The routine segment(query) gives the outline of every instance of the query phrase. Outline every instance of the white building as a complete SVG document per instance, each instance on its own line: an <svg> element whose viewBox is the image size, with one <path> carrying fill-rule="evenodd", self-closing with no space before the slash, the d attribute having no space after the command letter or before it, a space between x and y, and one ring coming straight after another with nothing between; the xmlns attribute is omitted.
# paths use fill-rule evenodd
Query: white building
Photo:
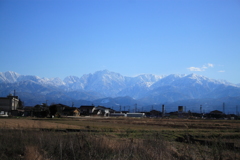
<svg viewBox="0 0 240 160"><path fill-rule="evenodd" d="M6 115L11 115L11 112L15 110L16 111L19 106L19 101L18 96L13 96L10 94L9 96L5 97L0 97L0 113Z"/></svg>

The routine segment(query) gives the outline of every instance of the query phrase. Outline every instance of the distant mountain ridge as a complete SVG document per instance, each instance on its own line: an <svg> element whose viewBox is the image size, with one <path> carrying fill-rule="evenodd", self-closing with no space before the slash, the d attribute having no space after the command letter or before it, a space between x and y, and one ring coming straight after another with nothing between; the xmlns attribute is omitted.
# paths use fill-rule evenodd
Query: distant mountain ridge
<svg viewBox="0 0 240 160"><path fill-rule="evenodd" d="M43 103L47 101L50 103L63 103L68 105L74 102L76 106L85 103L95 103L109 106L128 105L124 102L134 103L138 103L140 105L145 106L153 104L174 103L180 101L190 101L204 99L208 98L213 99L220 99L226 97L240 97L240 86L224 81L216 80L195 74L183 75L172 74L170 75L162 76L150 74L144 74L133 77L124 76L118 73L108 71L107 69L102 71L98 71L92 74L86 74L81 77L73 76L69 76L63 79L57 78L41 78L37 76L29 75L21 75L15 72L9 71L0 73L0 96L5 96L10 93L15 89L20 97L25 101L25 105L33 105L37 103Z"/></svg>

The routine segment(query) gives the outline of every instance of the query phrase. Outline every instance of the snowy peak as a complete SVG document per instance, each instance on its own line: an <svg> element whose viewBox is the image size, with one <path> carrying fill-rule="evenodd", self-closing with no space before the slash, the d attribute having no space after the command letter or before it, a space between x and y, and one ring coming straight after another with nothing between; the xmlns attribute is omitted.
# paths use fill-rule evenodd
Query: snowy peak
<svg viewBox="0 0 240 160"><path fill-rule="evenodd" d="M111 72L107 70L102 70L104 71L99 71L95 72L92 76L95 78L99 78L97 79L107 82L114 80L115 81L124 81L125 78L121 74L113 72Z"/></svg>
<svg viewBox="0 0 240 160"><path fill-rule="evenodd" d="M71 89L84 89L92 91L93 90L97 91L104 90L111 90L114 92L116 92L129 87L137 86L141 87L141 86L154 88L166 85L186 85L193 84L206 85L207 83L228 85L235 86L240 86L238 85L234 85L226 81L222 80L216 80L212 79L199 75L195 74L191 74L187 75L183 74L181 75L173 74L166 76L162 76L150 74L144 74L133 77L129 77L123 76L121 74L113 72L106 70L101 70L103 71L98 71L92 74L86 74L81 77L73 76L69 76L62 80L59 78L41 78L37 76L29 75L21 75L15 72L10 71L6 72L0 72L0 83L12 83L24 81L31 81L39 83L44 85L63 86L65 85L67 87L71 86ZM111 94L113 93L108 93Z"/></svg>
<svg viewBox="0 0 240 160"><path fill-rule="evenodd" d="M163 78L165 76L161 76L150 74L141 74L143 75L139 75L135 77L125 77L126 84L130 87L131 86L142 85L142 86L144 85L149 87L156 82Z"/></svg>
<svg viewBox="0 0 240 160"><path fill-rule="evenodd" d="M182 75L172 74L167 76L166 76L162 78L151 86L153 88L159 87L167 85L170 85L176 81L177 81L187 75Z"/></svg>
<svg viewBox="0 0 240 160"><path fill-rule="evenodd" d="M186 75L185 78L191 79L199 82L202 81L206 80L209 81L214 81L204 76L195 74L188 74L190 75Z"/></svg>
<svg viewBox="0 0 240 160"><path fill-rule="evenodd" d="M18 77L21 75L17 73L12 71L9 71L5 72L1 72L0 75L0 82L2 83L3 82L8 83L12 83L16 82L18 78Z"/></svg>
<svg viewBox="0 0 240 160"><path fill-rule="evenodd" d="M24 76L26 75L21 75L17 80L18 82L27 81L32 81L43 85L47 85L58 86L65 85L65 83L59 78L41 78L37 76L28 75Z"/></svg>
<svg viewBox="0 0 240 160"><path fill-rule="evenodd" d="M117 73L108 71L109 70L104 70L102 71L98 71L93 74L84 75L81 79L84 85L84 89L88 90L89 91L96 91L102 93L106 96L115 96L117 92L118 92L124 88L125 86L125 77Z"/></svg>
<svg viewBox="0 0 240 160"><path fill-rule="evenodd" d="M76 76L70 76L66 77L63 81L67 84L70 84L80 82L80 78Z"/></svg>
<svg viewBox="0 0 240 160"><path fill-rule="evenodd" d="M96 72L90 77L92 83L93 82L95 84L100 83L107 85L107 84L112 85L117 84L115 83L119 83L119 85L123 85L124 81L125 81L125 77L118 73L107 71L109 70L105 70Z"/></svg>
<svg viewBox="0 0 240 160"><path fill-rule="evenodd" d="M15 72L9 71L7 72L1 72L0 75L0 83L14 83L19 82L30 81L38 83L44 85L51 85L56 86L65 85L65 83L59 78L41 78L37 76L29 75L21 75Z"/></svg>
<svg viewBox="0 0 240 160"><path fill-rule="evenodd" d="M143 82L154 82L152 83L156 82L164 77L165 76L161 76L150 74L142 74L144 75L140 75L136 77L138 79Z"/></svg>
<svg viewBox="0 0 240 160"><path fill-rule="evenodd" d="M65 82L61 79L57 77L58 78L54 78L46 79L47 84L58 86L64 86L65 84Z"/></svg>
<svg viewBox="0 0 240 160"><path fill-rule="evenodd" d="M194 83L192 82L200 84L202 85L207 84L213 84L217 85L221 84L222 85L226 85L235 86L235 85L231 83L226 81L227 80L219 80L211 79L207 77L201 75L193 74L189 74L191 75L187 75L185 78L193 81L191 82Z"/></svg>
<svg viewBox="0 0 240 160"><path fill-rule="evenodd" d="M21 81L28 81L31 80L29 81L40 82L45 81L47 80L42 80L41 78L37 76L27 75L23 75L21 76L16 80Z"/></svg>
<svg viewBox="0 0 240 160"><path fill-rule="evenodd" d="M218 86L219 85L225 85L234 86L234 85L228 82L224 81L217 80L211 79L201 75L194 74L184 75L180 75L172 74L165 77L164 77L155 83L151 86L152 89L164 86L172 86L183 87L198 86L202 86L206 88L214 88Z"/></svg>

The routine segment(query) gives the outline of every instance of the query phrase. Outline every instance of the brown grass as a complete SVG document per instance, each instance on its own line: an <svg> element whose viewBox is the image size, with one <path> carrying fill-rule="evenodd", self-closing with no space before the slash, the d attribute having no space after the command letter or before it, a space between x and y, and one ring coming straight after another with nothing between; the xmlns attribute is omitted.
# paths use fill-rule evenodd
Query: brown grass
<svg viewBox="0 0 240 160"><path fill-rule="evenodd" d="M57 124L54 122L48 121L47 119L46 121L39 119L34 120L30 119L9 119L3 118L5 119L0 119L0 128L17 129L39 129L43 128L54 129L59 129L74 128L72 129L78 128L80 129L81 127L76 125L66 124L60 124L62 123Z"/></svg>
<svg viewBox="0 0 240 160"><path fill-rule="evenodd" d="M36 146L27 146L25 147L24 158L26 160L44 160L44 159L40 152L39 153L39 148Z"/></svg>
<svg viewBox="0 0 240 160"><path fill-rule="evenodd" d="M0 119L0 144L5 144L0 146L0 159L90 159L127 159L131 160L150 159L199 159L231 159L233 160L240 159L239 146L240 148L240 121L234 120L199 120L177 119L151 119L145 118L141 119L137 118L81 118L77 119L68 119L64 118L56 119L30 119L32 118L14 119L5 118ZM204 145L190 141L176 142L176 138L181 137L184 141L184 136L191 136L195 139L209 141L211 141L211 145ZM54 132L66 129L74 129L89 130L90 132ZM226 143L234 143L236 148L232 149L227 148ZM50 131L40 131L37 129L53 129ZM91 130L95 130L98 132L91 132ZM18 144L17 146L13 144Z"/></svg>

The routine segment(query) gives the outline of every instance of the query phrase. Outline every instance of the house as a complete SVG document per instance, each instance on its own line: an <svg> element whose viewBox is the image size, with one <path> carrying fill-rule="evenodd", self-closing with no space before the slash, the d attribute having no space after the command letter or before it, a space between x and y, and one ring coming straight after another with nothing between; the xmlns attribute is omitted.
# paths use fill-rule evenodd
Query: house
<svg viewBox="0 0 240 160"><path fill-rule="evenodd" d="M99 106L95 108L97 109L95 110L98 110L97 115L107 116L111 115L109 114L114 112L115 111L109 108L107 108L103 106Z"/></svg>
<svg viewBox="0 0 240 160"><path fill-rule="evenodd" d="M35 105L32 109L32 116L39 117L45 117L49 116L49 108L46 106L42 104L40 105Z"/></svg>
<svg viewBox="0 0 240 160"><path fill-rule="evenodd" d="M121 113L122 113L126 114L130 112L128 111L121 111Z"/></svg>
<svg viewBox="0 0 240 160"><path fill-rule="evenodd" d="M34 108L30 106L26 106L25 108L24 106L24 114L22 115L27 116L33 116L33 110Z"/></svg>
<svg viewBox="0 0 240 160"><path fill-rule="evenodd" d="M96 109L95 109L92 114L93 115L95 115L102 116L103 114L102 110Z"/></svg>
<svg viewBox="0 0 240 160"><path fill-rule="evenodd" d="M234 114L229 114L228 113L227 118L231 120L238 119L238 116Z"/></svg>
<svg viewBox="0 0 240 160"><path fill-rule="evenodd" d="M65 107L63 111L62 110L62 115L67 116L80 116L80 110L75 107Z"/></svg>
<svg viewBox="0 0 240 160"><path fill-rule="evenodd" d="M157 117L161 117L162 116L162 112L156 110L152 110L148 112L145 112L146 117L152 117L156 118Z"/></svg>
<svg viewBox="0 0 240 160"><path fill-rule="evenodd" d="M13 115L17 110L19 106L19 101L18 96L14 96L10 94L9 96L5 97L0 97L0 113L6 115Z"/></svg>
<svg viewBox="0 0 240 160"><path fill-rule="evenodd" d="M169 115L172 117L177 117L179 115L178 111L173 111L175 112L169 112Z"/></svg>
<svg viewBox="0 0 240 160"><path fill-rule="evenodd" d="M163 114L159 111L155 110L151 110L150 112L150 116L153 117L161 117L162 115Z"/></svg>
<svg viewBox="0 0 240 160"><path fill-rule="evenodd" d="M86 116L93 115L94 111L95 109L96 111L96 107L92 105L82 105L82 107L81 105L79 109L80 111L80 115L85 115Z"/></svg>
<svg viewBox="0 0 240 160"><path fill-rule="evenodd" d="M49 111L50 117L61 117L62 114L63 116L63 111L66 107L67 108L69 107L63 104L59 104L61 103L57 104L54 104L49 106Z"/></svg>
<svg viewBox="0 0 240 160"><path fill-rule="evenodd" d="M217 119L221 118L225 118L226 116L224 113L218 110L213 110L215 111L211 111L211 112L205 115L209 118L217 118Z"/></svg>

